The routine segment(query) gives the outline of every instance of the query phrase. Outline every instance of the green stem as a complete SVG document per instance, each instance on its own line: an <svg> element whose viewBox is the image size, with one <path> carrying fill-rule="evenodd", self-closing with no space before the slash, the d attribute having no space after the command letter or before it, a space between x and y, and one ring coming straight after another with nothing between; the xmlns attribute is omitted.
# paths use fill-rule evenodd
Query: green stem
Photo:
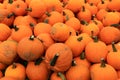
<svg viewBox="0 0 120 80"><path fill-rule="evenodd" d="M57 60L59 56L58 52L56 55L55 53L55 55L52 60L51 59L50 65L53 66L55 65Z"/></svg>
<svg viewBox="0 0 120 80"><path fill-rule="evenodd" d="M106 68L106 63L104 58L101 58L101 65L100 66L104 68L105 66Z"/></svg>
<svg viewBox="0 0 120 80"><path fill-rule="evenodd" d="M84 38L82 37L78 37L77 40L80 41Z"/></svg>
<svg viewBox="0 0 120 80"><path fill-rule="evenodd" d="M117 50L115 46L115 42L112 42L112 46L113 52L117 52Z"/></svg>
<svg viewBox="0 0 120 80"><path fill-rule="evenodd" d="M98 42L98 37L97 36L93 36L93 38L94 42Z"/></svg>
<svg viewBox="0 0 120 80"><path fill-rule="evenodd" d="M28 24L32 27L34 27L36 25L33 23Z"/></svg>
<svg viewBox="0 0 120 80"><path fill-rule="evenodd" d="M32 8L26 8L25 11L29 11L32 12Z"/></svg>
<svg viewBox="0 0 120 80"><path fill-rule="evenodd" d="M13 0L8 0L8 3L11 4L13 3Z"/></svg>
<svg viewBox="0 0 120 80"><path fill-rule="evenodd" d="M44 13L49 17L52 15L48 12Z"/></svg>
<svg viewBox="0 0 120 80"><path fill-rule="evenodd" d="M40 58L35 61L35 65L38 65L45 59L41 57L42 58Z"/></svg>
<svg viewBox="0 0 120 80"><path fill-rule="evenodd" d="M84 60L85 58L85 52L83 51L80 55L80 59Z"/></svg>
<svg viewBox="0 0 120 80"><path fill-rule="evenodd" d="M90 23L86 22L88 21L82 20L80 21L82 25L88 25Z"/></svg>
<svg viewBox="0 0 120 80"><path fill-rule="evenodd" d="M20 29L15 25L13 25L14 30L17 31Z"/></svg>
<svg viewBox="0 0 120 80"><path fill-rule="evenodd" d="M57 74L62 80L66 80L66 79L63 73L59 72Z"/></svg>
<svg viewBox="0 0 120 80"><path fill-rule="evenodd" d="M16 14L13 13L11 13L7 15L7 18L10 18Z"/></svg>

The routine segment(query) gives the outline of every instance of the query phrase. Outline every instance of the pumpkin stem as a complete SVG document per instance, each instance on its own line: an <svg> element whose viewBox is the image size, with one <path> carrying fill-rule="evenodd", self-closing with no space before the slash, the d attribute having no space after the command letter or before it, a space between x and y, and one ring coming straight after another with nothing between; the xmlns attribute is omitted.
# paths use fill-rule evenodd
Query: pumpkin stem
<svg viewBox="0 0 120 80"><path fill-rule="evenodd" d="M26 8L25 11L29 11L32 12L32 8Z"/></svg>
<svg viewBox="0 0 120 80"><path fill-rule="evenodd" d="M50 21L47 19L46 19L42 22L47 23Z"/></svg>
<svg viewBox="0 0 120 80"><path fill-rule="evenodd" d="M11 13L7 15L7 18L10 18L16 14L13 13Z"/></svg>
<svg viewBox="0 0 120 80"><path fill-rule="evenodd" d="M44 13L49 17L52 15L48 12Z"/></svg>
<svg viewBox="0 0 120 80"><path fill-rule="evenodd" d="M63 10L63 13L62 11L64 17L66 14Z"/></svg>
<svg viewBox="0 0 120 80"><path fill-rule="evenodd" d="M101 3L104 4L105 3L104 0L101 0Z"/></svg>
<svg viewBox="0 0 120 80"><path fill-rule="evenodd" d="M67 2L63 2L62 8L63 7L65 7L68 3Z"/></svg>
<svg viewBox="0 0 120 80"><path fill-rule="evenodd" d="M88 25L88 22L84 20L79 21L82 23L80 24L87 25Z"/></svg>
<svg viewBox="0 0 120 80"><path fill-rule="evenodd" d="M84 3L87 3L87 0L84 0Z"/></svg>
<svg viewBox="0 0 120 80"><path fill-rule="evenodd" d="M72 60L72 66L76 66L76 61L74 60Z"/></svg>
<svg viewBox="0 0 120 80"><path fill-rule="evenodd" d="M17 67L15 62L13 62L12 67L14 69Z"/></svg>
<svg viewBox="0 0 120 80"><path fill-rule="evenodd" d="M56 55L55 53L55 55L52 60L51 59L50 65L53 66L55 65L57 60L59 56L58 52Z"/></svg>
<svg viewBox="0 0 120 80"><path fill-rule="evenodd" d="M97 36L93 36L94 42L98 42L98 37Z"/></svg>
<svg viewBox="0 0 120 80"><path fill-rule="evenodd" d="M113 52L117 52L117 50L115 46L115 42L112 42L112 46Z"/></svg>
<svg viewBox="0 0 120 80"><path fill-rule="evenodd" d="M94 20L96 16L97 15L92 15L92 19L90 20Z"/></svg>
<svg viewBox="0 0 120 80"><path fill-rule="evenodd" d="M76 33L77 37L79 34L79 32L77 30Z"/></svg>
<svg viewBox="0 0 120 80"><path fill-rule="evenodd" d="M66 79L63 73L59 72L57 74L62 80L66 80Z"/></svg>
<svg viewBox="0 0 120 80"><path fill-rule="evenodd" d="M34 27L36 25L33 23L28 24L32 27Z"/></svg>
<svg viewBox="0 0 120 80"><path fill-rule="evenodd" d="M20 29L15 25L13 25L14 30L17 31Z"/></svg>
<svg viewBox="0 0 120 80"><path fill-rule="evenodd" d="M69 20L69 16L67 14L65 18L66 18L66 22L67 21Z"/></svg>
<svg viewBox="0 0 120 80"><path fill-rule="evenodd" d="M45 59L42 57L40 58L35 61L35 65L38 65Z"/></svg>
<svg viewBox="0 0 120 80"><path fill-rule="evenodd" d="M90 2L90 6L93 6L95 4L91 3Z"/></svg>
<svg viewBox="0 0 120 80"><path fill-rule="evenodd" d="M83 60L85 59L85 52L83 51L80 55L80 59Z"/></svg>
<svg viewBox="0 0 120 80"><path fill-rule="evenodd" d="M93 20L93 22L97 25L98 24L97 21Z"/></svg>
<svg viewBox="0 0 120 80"><path fill-rule="evenodd" d="M85 8L86 7L82 6L82 11L85 12Z"/></svg>
<svg viewBox="0 0 120 80"><path fill-rule="evenodd" d="M13 3L13 0L8 0L8 3L11 4Z"/></svg>
<svg viewBox="0 0 120 80"><path fill-rule="evenodd" d="M120 24L112 24L109 26L120 27Z"/></svg>
<svg viewBox="0 0 120 80"><path fill-rule="evenodd" d="M31 35L29 39L32 40L34 40L35 36L33 35Z"/></svg>
<svg viewBox="0 0 120 80"><path fill-rule="evenodd" d="M104 58L101 58L101 65L99 66L103 67L106 67L106 63Z"/></svg>
<svg viewBox="0 0 120 80"><path fill-rule="evenodd" d="M84 38L82 37L78 37L77 40L80 41Z"/></svg>

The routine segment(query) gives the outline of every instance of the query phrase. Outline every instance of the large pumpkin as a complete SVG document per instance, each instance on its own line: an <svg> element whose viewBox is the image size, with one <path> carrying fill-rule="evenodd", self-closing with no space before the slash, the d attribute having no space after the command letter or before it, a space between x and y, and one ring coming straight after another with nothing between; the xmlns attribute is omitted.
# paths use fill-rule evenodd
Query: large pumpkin
<svg viewBox="0 0 120 80"><path fill-rule="evenodd" d="M71 49L65 44L63 43L56 43L52 44L46 51L45 58L45 60L49 68L54 71L59 71L63 72L69 69L71 65L73 56L72 53Z"/></svg>

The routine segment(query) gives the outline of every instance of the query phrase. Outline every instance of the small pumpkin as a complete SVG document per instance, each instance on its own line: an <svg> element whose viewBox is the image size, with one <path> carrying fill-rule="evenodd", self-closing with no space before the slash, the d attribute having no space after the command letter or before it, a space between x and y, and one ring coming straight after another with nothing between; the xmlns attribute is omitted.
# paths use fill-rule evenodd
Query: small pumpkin
<svg viewBox="0 0 120 80"><path fill-rule="evenodd" d="M94 80L117 80L118 78L117 72L116 72L115 68L114 68L110 65L104 62L106 61L102 58L101 61L101 63L98 63L94 64L90 67L90 71L91 79Z"/></svg>
<svg viewBox="0 0 120 80"><path fill-rule="evenodd" d="M75 61L73 59L72 65L66 73L65 76L66 74L66 79L69 80L90 80L90 75L88 67L87 67L83 65L77 65ZM76 75L76 73L77 73L77 74Z"/></svg>
<svg viewBox="0 0 120 80"><path fill-rule="evenodd" d="M45 61L47 64L49 69L50 69L57 72L62 72L66 71L70 68L73 56L72 53L71 49L65 44L63 43L56 43L52 44L46 51L45 56Z"/></svg>
<svg viewBox="0 0 120 80"><path fill-rule="evenodd" d="M16 41L12 40L7 40L3 42L0 44L0 62L2 62L4 64L8 65L12 63L17 56L17 45L18 43Z"/></svg>
<svg viewBox="0 0 120 80"><path fill-rule="evenodd" d="M14 63L10 65L6 68L5 73L5 77L11 77L15 78L19 80L25 80L26 76L25 72L25 68L22 64L18 63ZM12 75L11 73L12 71Z"/></svg>
<svg viewBox="0 0 120 80"><path fill-rule="evenodd" d="M3 41L7 40L7 39L11 34L12 31L11 30L9 27L10 26L5 25L7 24L0 23L0 41Z"/></svg>
<svg viewBox="0 0 120 80"><path fill-rule="evenodd" d="M60 72L53 72L50 77L50 80L66 80L65 74Z"/></svg>
<svg viewBox="0 0 120 80"><path fill-rule="evenodd" d="M21 40L18 44L17 48L17 52L20 58L27 61L32 61L37 59L43 55L44 53L44 47L42 43L39 39L35 38L34 35L29 36L31 37L26 37Z"/></svg>
<svg viewBox="0 0 120 80"><path fill-rule="evenodd" d="M49 71L47 67L46 63L45 63L43 58L41 58L37 59L38 60L28 62L27 66L26 67L26 73L27 77L31 80L47 80L49 75ZM41 74L41 75L40 76L40 74Z"/></svg>

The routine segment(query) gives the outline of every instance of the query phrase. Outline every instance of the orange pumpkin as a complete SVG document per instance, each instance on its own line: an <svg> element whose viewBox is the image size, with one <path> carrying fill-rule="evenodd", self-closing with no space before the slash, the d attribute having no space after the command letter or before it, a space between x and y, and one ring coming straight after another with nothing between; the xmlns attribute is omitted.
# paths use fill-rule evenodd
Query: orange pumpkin
<svg viewBox="0 0 120 80"><path fill-rule="evenodd" d="M59 22L55 24L51 27L50 34L51 36L55 41L62 42L66 41L70 35L70 33L69 26L63 23Z"/></svg>
<svg viewBox="0 0 120 80"><path fill-rule="evenodd" d="M94 36L94 41L92 41L87 44L85 48L85 53L86 57L89 61L93 63L97 63L100 62L101 57L102 58L106 59L107 57L108 52L107 45L103 42L97 39L99 38L95 37Z"/></svg>
<svg viewBox="0 0 120 80"><path fill-rule="evenodd" d="M32 34L32 36L23 38L18 44L17 48L17 52L20 58L24 60L29 61L35 60L42 56L44 53L44 47L42 43L39 39L35 38Z"/></svg>
<svg viewBox="0 0 120 80"><path fill-rule="evenodd" d="M53 72L50 77L50 80L66 80L65 74L60 72Z"/></svg>
<svg viewBox="0 0 120 80"><path fill-rule="evenodd" d="M11 77L15 78L19 80L25 80L26 77L25 68L22 64L18 63L14 63L10 65L6 68L5 73L5 77ZM11 73L12 71L12 75Z"/></svg>
<svg viewBox="0 0 120 80"><path fill-rule="evenodd" d="M33 17L38 18L39 18L46 12L46 8L47 9L45 4L43 0L31 0L28 6L28 8L26 8L26 11L28 11L28 14Z"/></svg>
<svg viewBox="0 0 120 80"><path fill-rule="evenodd" d="M38 35L37 38L43 43L45 50L50 46L53 44L54 44L54 40L51 38L50 34L46 33L42 33Z"/></svg>
<svg viewBox="0 0 120 80"><path fill-rule="evenodd" d="M120 50L115 47L114 42L112 42L112 50L108 53L107 58L107 63L113 67L117 70L119 70L120 68L120 64L119 66L120 62L119 64L120 55L119 57L120 53Z"/></svg>
<svg viewBox="0 0 120 80"><path fill-rule="evenodd" d="M0 44L0 52L1 54L0 55L1 59L0 57L0 62L1 62L8 65L12 63L16 57L17 55L17 45L18 43L16 41L12 40L7 40L3 42Z"/></svg>
<svg viewBox="0 0 120 80"><path fill-rule="evenodd" d="M42 58L40 58L35 61L28 62L26 69L26 74L28 78L28 79L33 80L40 80L38 79L43 80L47 80L48 79L49 71L46 64ZM40 74L41 74L41 75L40 76Z"/></svg>
<svg viewBox="0 0 120 80"><path fill-rule="evenodd" d="M102 63L98 63L94 64L90 67L90 71L91 79L94 80L117 80L118 78L118 76L116 70L110 65L105 63L105 61L102 57L101 62Z"/></svg>
<svg viewBox="0 0 120 80"><path fill-rule="evenodd" d="M4 41L8 39L7 38L11 35L11 29L9 28L10 27L2 23L0 23L0 41Z"/></svg>
<svg viewBox="0 0 120 80"><path fill-rule="evenodd" d="M77 65L75 61L73 61L72 65L66 73L66 80L82 80L80 79L85 80L90 80L90 76L88 67L87 67L83 65ZM77 73L77 74L76 75L76 73Z"/></svg>
<svg viewBox="0 0 120 80"><path fill-rule="evenodd" d="M70 68L73 56L72 53L71 49L66 45L63 43L56 43L52 44L46 51L45 56L45 61L47 64L48 68L54 71L58 72L58 71L62 72L66 71Z"/></svg>
<svg viewBox="0 0 120 80"><path fill-rule="evenodd" d="M32 30L28 27L24 25L20 25L16 26L17 25L13 26L12 33L11 34L11 38L14 40L18 42L24 38L24 37L28 37L33 34Z"/></svg>

